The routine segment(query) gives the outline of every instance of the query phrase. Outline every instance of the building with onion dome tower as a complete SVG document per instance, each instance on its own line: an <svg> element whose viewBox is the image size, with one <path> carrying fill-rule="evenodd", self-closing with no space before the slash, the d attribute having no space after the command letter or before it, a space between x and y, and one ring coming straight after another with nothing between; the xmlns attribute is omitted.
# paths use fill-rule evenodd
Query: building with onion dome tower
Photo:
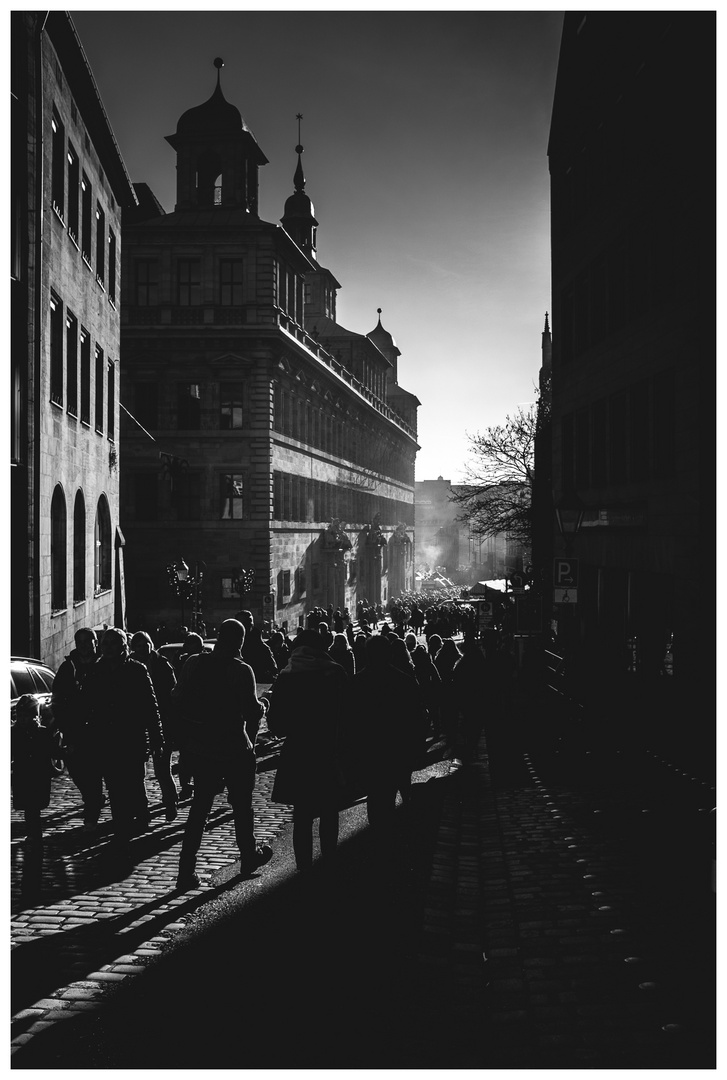
<svg viewBox="0 0 727 1080"><path fill-rule="evenodd" d="M395 344L380 324L368 335L346 330L336 322L336 294L341 284L317 259L317 218L305 188L298 116L297 166L280 225L262 221L258 211L258 176L267 159L238 109L224 98L219 59L216 86L208 101L183 113L168 142L177 155L177 196L174 212L165 213L145 184L136 185L139 208L124 224L122 353L124 366L122 507L126 552L129 625L166 623L171 633L180 620L179 600L169 585L166 568L183 561L198 573L187 621L215 625L247 606L259 617L295 631L311 608L322 605L353 609L359 599L382 602L413 586L414 473L417 399L397 385Z"/></svg>

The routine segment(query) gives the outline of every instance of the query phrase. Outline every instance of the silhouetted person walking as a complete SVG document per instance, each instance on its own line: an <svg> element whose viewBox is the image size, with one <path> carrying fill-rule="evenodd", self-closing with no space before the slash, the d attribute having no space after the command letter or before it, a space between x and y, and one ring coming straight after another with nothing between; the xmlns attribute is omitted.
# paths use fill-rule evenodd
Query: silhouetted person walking
<svg viewBox="0 0 727 1080"><path fill-rule="evenodd" d="M272 856L272 848L256 842L252 801L256 773L255 738L266 706L257 698L255 676L251 667L240 658L246 630L238 620L228 619L221 624L213 652L190 656L181 671L179 681L172 693L173 700L178 702L188 734L186 742L194 776L194 792L181 848L177 887L182 890L197 888L202 884L195 870L197 857L207 819L216 795L226 788L228 801L233 811L235 837L240 853L241 875L245 876L269 861Z"/></svg>

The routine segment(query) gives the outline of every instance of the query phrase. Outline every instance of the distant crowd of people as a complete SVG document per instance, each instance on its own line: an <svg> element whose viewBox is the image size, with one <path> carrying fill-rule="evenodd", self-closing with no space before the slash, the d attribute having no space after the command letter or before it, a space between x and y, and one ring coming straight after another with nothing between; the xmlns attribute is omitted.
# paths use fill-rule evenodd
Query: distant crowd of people
<svg viewBox="0 0 727 1080"><path fill-rule="evenodd" d="M53 689L53 724L43 728L35 696L21 697L12 731L12 788L14 808L24 811L29 841L42 839L42 810L49 806L53 752L61 754L83 801L84 829L95 831L107 793L117 859L130 860L132 839L150 829L150 816L145 784L146 762L151 759L168 823L176 819L180 802L191 799L181 850L177 885L182 891L200 886L195 864L207 818L217 793L225 789L232 810L243 875L268 863L273 850L256 839L252 800L256 770L256 737L264 716L269 732L283 741L271 798L293 808L293 847L297 867L304 871L312 862L314 821L318 821L321 856L327 860L337 845L339 811L353 799L365 797L371 827L387 829L399 796L408 805L412 772L424 762L428 744L439 739L448 753L473 761L485 714L505 692L513 670L507 643L486 657L480 642L467 633L459 646L452 637L454 623L412 605L390 605L389 622L382 607L361 605L355 623L347 609L315 608L294 636L275 629L265 641L249 610L221 623L211 652L199 634L189 633L173 663L161 656L146 630L131 634L109 627L99 641L93 628L78 630L72 651L58 670ZM274 684L271 694L260 695L260 685Z"/></svg>

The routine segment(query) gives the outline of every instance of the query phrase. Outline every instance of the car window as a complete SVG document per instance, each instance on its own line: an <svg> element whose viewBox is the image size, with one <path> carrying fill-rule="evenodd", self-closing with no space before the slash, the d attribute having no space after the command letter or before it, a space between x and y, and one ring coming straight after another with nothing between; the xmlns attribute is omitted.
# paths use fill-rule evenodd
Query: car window
<svg viewBox="0 0 727 1080"><path fill-rule="evenodd" d="M24 694L32 694L37 692L32 676L28 668L24 666L18 666L13 669L11 673L11 685L13 682L15 691L13 696L18 697Z"/></svg>
<svg viewBox="0 0 727 1080"><path fill-rule="evenodd" d="M32 675L37 685L36 692L45 693L52 691L53 683L53 674L43 669L36 668L31 670Z"/></svg>

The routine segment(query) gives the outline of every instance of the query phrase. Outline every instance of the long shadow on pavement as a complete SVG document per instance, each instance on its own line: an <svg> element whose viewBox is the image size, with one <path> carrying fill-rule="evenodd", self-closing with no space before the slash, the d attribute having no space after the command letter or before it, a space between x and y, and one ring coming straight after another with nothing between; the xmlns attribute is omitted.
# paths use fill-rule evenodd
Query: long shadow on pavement
<svg viewBox="0 0 727 1080"><path fill-rule="evenodd" d="M469 1061L467 1048L452 1044L451 1001L432 1001L432 980L422 979L418 963L423 908L443 801L450 791L467 798L466 770L414 785L411 807L397 811L394 827L383 837L366 827L341 845L330 865L316 864L310 873L289 875L277 888L256 890L244 906L220 916L208 929L185 931L167 954L140 977L108 995L105 1007L96 1014L66 1021L36 1035L13 1059L14 1068L417 1068L448 1067ZM432 1006L441 1023L432 1026Z"/></svg>

